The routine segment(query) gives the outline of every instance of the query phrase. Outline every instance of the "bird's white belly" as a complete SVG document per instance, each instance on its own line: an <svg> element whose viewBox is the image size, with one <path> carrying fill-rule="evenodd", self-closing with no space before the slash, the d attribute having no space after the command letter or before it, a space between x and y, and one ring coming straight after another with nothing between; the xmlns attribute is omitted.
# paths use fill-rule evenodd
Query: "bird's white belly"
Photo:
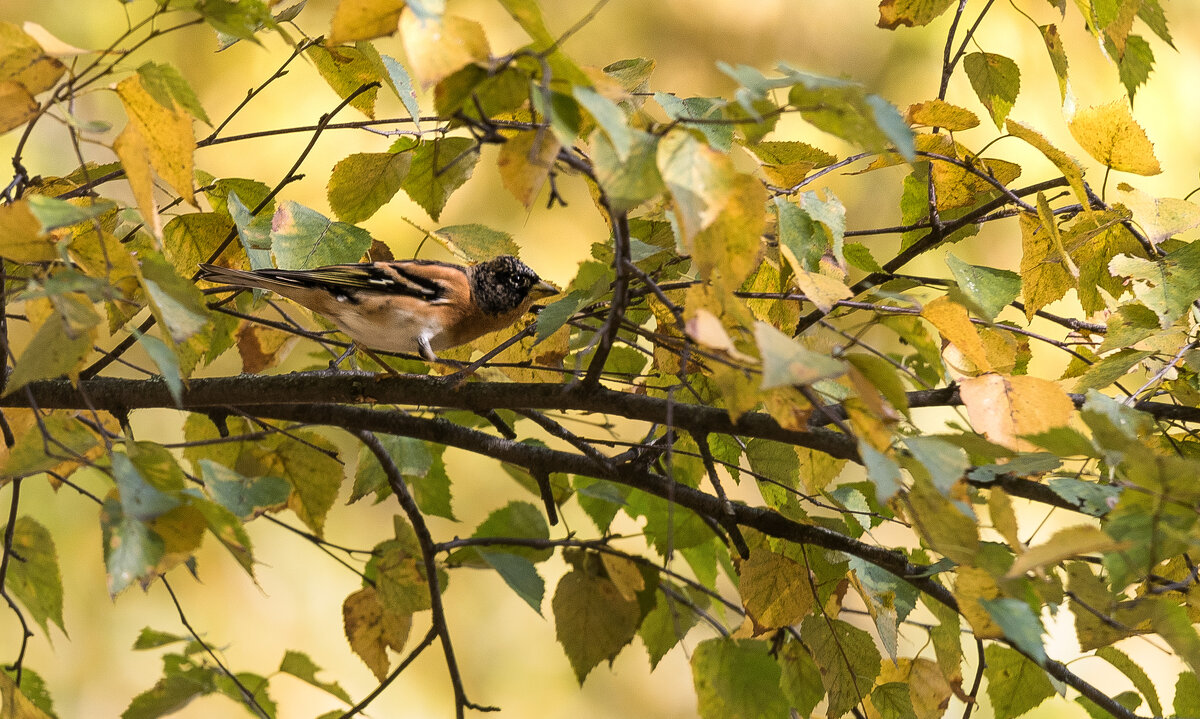
<svg viewBox="0 0 1200 719"><path fill-rule="evenodd" d="M434 349L439 349L438 335L441 329L435 320L419 316L409 312L394 310L387 310L385 319L373 314L358 314L349 312L333 319L340 329L358 343L372 349L393 352L417 354L419 350L418 339L424 337Z"/></svg>

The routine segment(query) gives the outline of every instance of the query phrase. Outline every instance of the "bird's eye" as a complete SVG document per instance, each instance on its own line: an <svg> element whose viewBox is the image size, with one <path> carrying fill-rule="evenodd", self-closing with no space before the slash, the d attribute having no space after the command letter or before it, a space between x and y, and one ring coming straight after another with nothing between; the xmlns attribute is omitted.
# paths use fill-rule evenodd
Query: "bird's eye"
<svg viewBox="0 0 1200 719"><path fill-rule="evenodd" d="M508 284L512 287L517 288L521 287L523 283L521 277L516 275L509 275L507 279Z"/></svg>

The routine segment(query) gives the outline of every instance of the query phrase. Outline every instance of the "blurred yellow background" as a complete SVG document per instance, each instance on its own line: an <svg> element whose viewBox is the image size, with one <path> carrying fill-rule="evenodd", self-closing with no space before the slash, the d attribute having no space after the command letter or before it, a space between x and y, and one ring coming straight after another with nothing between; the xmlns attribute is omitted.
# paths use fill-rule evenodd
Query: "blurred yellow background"
<svg viewBox="0 0 1200 719"><path fill-rule="evenodd" d="M901 107L936 96L947 17L927 28L890 32L875 28L876 4L865 0L612 0L565 47L582 64L600 66L629 57L656 59L652 88L684 95L731 95L735 83L716 68L717 60L769 70L780 61L814 73L855 78ZM673 651L652 675L640 645L627 648L610 669L596 668L580 691L548 621L538 617L494 575L466 570L453 572L446 602L466 689L472 701L503 707L504 716L562 718L692 717L696 711L686 648ZM250 526L259 565L256 585L211 541L200 557L198 583L178 569L170 577L190 621L236 670L270 672L288 648L306 652L357 699L375 687L375 679L347 647L341 628L341 601L359 586L358 578L293 534L259 520ZM60 717L115 717L160 675L160 651L128 651L141 627L185 633L162 586L130 590L111 602L106 595L95 506L67 489L53 494L42 481L25 482L24 508L53 530L64 575L68 637L52 630L53 644L35 636L25 661L48 681ZM425 228L475 222L514 233L529 264L558 285L568 282L591 244L608 236L582 182L570 178L559 183L569 207L527 211L499 185L494 148L487 148L472 180L452 198L438 224L401 194L363 226L402 256L411 256L423 234L405 220ZM1155 178L1118 178L1156 195L1182 197L1198 185L1194 118L1200 115L1200 3L1164 2L1178 53L1149 35L1157 69L1137 95L1134 112L1156 147L1165 172ZM263 47L245 41L217 54L212 31L202 27L171 35L135 55L128 70L148 59L175 64L192 83L211 118L218 122L285 59L289 50L276 35L262 35ZM1033 24L999 2L980 29L979 47L1015 58L1023 73L1021 93L1011 116L1039 129L1061 148L1085 160L1066 129L1048 57ZM106 47L131 18L141 18L151 3L3 0L0 20L37 22L66 43L85 48ZM313 123L339 100L305 61L298 61L224 131L225 135ZM453 450L447 454L459 524L431 521L436 539L468 535L489 511L512 499L530 499L500 469ZM198 152L196 166L219 177L238 176L275 184L310 137L305 132L220 146ZM452 695L436 644L368 710L373 717L445 717L453 714ZM329 214L324 187L334 163L353 152L384 151L393 139L357 129L326 132L283 196ZM1072 5L1062 26L1079 106L1105 104L1124 95L1114 67L1105 60ZM899 168L888 175L830 176L828 186L845 202L850 229L898 224ZM335 543L367 550L389 532L394 506L361 503L331 512L326 536ZM963 260L1016 269L1020 245L1015 223L1002 223L954 249ZM497 3L486 0L453 0L448 10L483 22L495 55L520 46L527 38ZM44 121L25 152L25 165L35 174L63 174L76 167L60 126ZM280 717L312 717L341 706L336 700L288 676L272 682ZM960 71L951 82L949 100L979 112L983 125L956 137L976 149L998 136ZM100 141L110 143L124 121L113 92L90 92L74 110L83 119L111 119L118 125ZM135 416L134 428L141 439L178 440L179 418L174 412L145 412ZM1007 139L993 153L1022 163L1024 185L1050 176L1049 162ZM591 2L544 2L548 24L554 33L570 27L593 6ZM778 135L812 142L844 156L852 149L788 116ZM325 32L334 0L311 0L296 22L313 37ZM242 716L244 711L222 697L194 702L179 717ZM0 661L12 661L20 631L9 614L0 611ZM1016 0L1039 23L1060 21L1046 0ZM1086 716L1074 703L1055 700L1030 716ZM377 117L404 117L401 104L381 93ZM567 526L588 535L595 531L582 512L567 511ZM931 255L908 270L946 275L940 259ZM547 580L546 613L562 564L541 565ZM398 39L377 40L379 51L403 59ZM1168 697L1177 669L1160 674L1148 667ZM877 257L887 257L896 240L887 238L870 243ZM0 137L0 156L11 156L19 132ZM1071 659L1071 640L1051 644L1051 656ZM1125 649L1148 662L1161 654L1136 644ZM88 159L111 161L106 147L87 146ZM1089 180L1099 188L1102 175L1090 164ZM1072 668L1091 672L1100 662L1088 660ZM421 255L439 257L439 249L426 242ZM412 633L419 638L428 625L419 617ZM362 119L349 108L337 120ZM101 191L124 193L120 181ZM983 4L970 2L970 19Z"/></svg>

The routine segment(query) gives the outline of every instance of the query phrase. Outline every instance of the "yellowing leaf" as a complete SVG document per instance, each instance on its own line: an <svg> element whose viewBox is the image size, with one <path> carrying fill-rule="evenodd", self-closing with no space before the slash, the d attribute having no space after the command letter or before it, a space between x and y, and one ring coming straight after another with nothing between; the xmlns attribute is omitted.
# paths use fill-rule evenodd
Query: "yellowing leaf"
<svg viewBox="0 0 1200 719"><path fill-rule="evenodd" d="M69 331L59 314L51 314L26 346L16 362L5 387L6 395L33 381L55 378L65 374L74 380L91 350L95 328L76 332Z"/></svg>
<svg viewBox="0 0 1200 719"><path fill-rule="evenodd" d="M504 186L527 208L531 207L541 188L547 179L561 146L557 139L552 133L538 132L522 132L511 138L501 146L497 160L498 169Z"/></svg>
<svg viewBox="0 0 1200 719"><path fill-rule="evenodd" d="M991 367L985 347L977 329L971 322L966 310L963 306L945 297L940 297L924 306L920 315L933 324L944 340L955 346L978 370L988 371Z"/></svg>
<svg viewBox="0 0 1200 719"><path fill-rule="evenodd" d="M744 606L761 629L772 629L798 624L812 611L813 597L808 568L798 562L764 548L753 549L749 558L741 564L739 588Z"/></svg>
<svg viewBox="0 0 1200 719"><path fill-rule="evenodd" d="M1004 636L1003 630L993 621L990 614L979 603L980 599L994 599L1000 596L999 588L994 578L986 570L974 567L958 567L954 593L963 616L967 619L975 636L981 639L996 639Z"/></svg>
<svg viewBox="0 0 1200 719"><path fill-rule="evenodd" d="M1030 548L1015 560L1006 577L1011 578L1021 576L1032 570L1056 564L1066 559L1088 553L1118 551L1129 546L1129 542L1117 541L1100 529L1090 525L1079 525L1058 530L1047 542Z"/></svg>
<svg viewBox="0 0 1200 719"><path fill-rule="evenodd" d="M8 719L50 719L50 715L39 708L22 692L12 677L6 672L0 672L0 715Z"/></svg>
<svg viewBox="0 0 1200 719"><path fill-rule="evenodd" d="M146 227L155 238L162 238L162 223L154 196L154 179L151 164L149 147L139 127L131 121L114 141L114 150L120 160L144 223Z"/></svg>
<svg viewBox="0 0 1200 719"><path fill-rule="evenodd" d="M311 45L306 52L324 79L339 97L346 98L360 89L365 84L373 82L384 82L386 70L384 62L369 42L359 42L352 46L347 45L331 47ZM372 87L354 96L350 104L368 117L374 117L378 87Z"/></svg>
<svg viewBox="0 0 1200 719"><path fill-rule="evenodd" d="M1200 205L1184 200L1172 198L1157 198L1125 183L1120 183L1113 199L1130 210L1136 223L1140 226L1151 243L1156 245L1163 240L1182 232L1200 226Z"/></svg>
<svg viewBox="0 0 1200 719"><path fill-rule="evenodd" d="M62 75L66 68L60 61L50 56L36 40L16 25L8 22L0 22L0 82L13 81L24 87L30 95L37 95L51 88Z"/></svg>
<svg viewBox="0 0 1200 719"><path fill-rule="evenodd" d="M42 234L39 222L31 211L27 200L21 200L7 205L0 205L0 256L15 262L34 262L54 260L57 256L54 245L50 238ZM0 107L4 103L0 98Z"/></svg>
<svg viewBox="0 0 1200 719"><path fill-rule="evenodd" d="M1003 55L981 52L975 52L964 56L963 65L972 86L980 100L984 105L998 128L1002 127L1008 114L1017 98L1020 86L1020 72L1016 63L1011 59Z"/></svg>
<svg viewBox="0 0 1200 719"><path fill-rule="evenodd" d="M483 27L475 21L452 15L446 15L439 18L423 19L412 11L401 15L400 26L401 35L412 73L424 87L428 88L465 66L474 63L487 63L490 51Z"/></svg>
<svg viewBox="0 0 1200 719"><path fill-rule="evenodd" d="M778 187L789 188L796 186L815 168L825 167L837 161L837 157L803 142L787 141L766 141L753 145L748 145L745 149L754 155L761 165L761 169L769 182Z"/></svg>
<svg viewBox="0 0 1200 719"><path fill-rule="evenodd" d="M1055 147L1039 133L1028 126L1010 119L1006 121L1005 128L1008 133L1023 140L1037 149L1051 161L1067 180L1076 197L1085 208L1090 208L1091 202L1083 182L1084 170L1076 159Z"/></svg>
<svg viewBox="0 0 1200 719"><path fill-rule="evenodd" d="M357 223L369 218L393 197L399 189L411 166L413 152L395 153L355 153L344 158L335 165L328 184L327 195L331 208L342 222Z"/></svg>
<svg viewBox="0 0 1200 719"><path fill-rule="evenodd" d="M728 354L738 361L747 361L752 359L738 351L719 319L711 312L706 309L699 308L686 320L685 328L688 336L702 346Z"/></svg>
<svg viewBox="0 0 1200 719"><path fill-rule="evenodd" d="M1133 119L1126 101L1121 99L1109 104L1078 111L1069 122L1069 128L1072 135L1088 154L1106 166L1115 170L1143 175L1155 175L1161 173L1161 168L1154 154L1154 148L1141 126Z"/></svg>
<svg viewBox="0 0 1200 719"><path fill-rule="evenodd" d="M901 26L915 27L927 25L940 15L953 4L953 0L881 0L879 7L880 16L877 24L879 28L894 29Z"/></svg>
<svg viewBox="0 0 1200 719"><path fill-rule="evenodd" d="M585 571L575 570L564 575L557 586L552 603L558 641L563 648L581 685L590 670L603 661L612 659L633 639L640 614L638 603L624 598L610 579L592 576Z"/></svg>
<svg viewBox="0 0 1200 719"><path fill-rule="evenodd" d="M390 648L396 651L403 650L411 627L411 615L400 615L386 611L378 592L374 587L365 587L347 597L343 605L344 632L352 650L358 655L377 678L382 681L388 675L389 663L386 650Z"/></svg>
<svg viewBox="0 0 1200 719"><path fill-rule="evenodd" d="M191 204L195 205L193 186L195 138L193 132L193 118L187 111L175 106L166 107L153 97L144 86L141 75L133 75L118 84L117 93L125 108L129 121L123 136L132 128L141 135L150 165L175 192ZM139 197L139 208L146 210Z"/></svg>
<svg viewBox="0 0 1200 719"><path fill-rule="evenodd" d="M1020 267L1027 319L1032 319L1036 312L1050 303L1062 298L1075 285L1049 233L1045 231L1038 216L1024 213L1018 218L1022 236L1022 257Z"/></svg>
<svg viewBox="0 0 1200 719"><path fill-rule="evenodd" d="M618 590L622 598L628 601L635 601L637 593L645 589L645 579L635 562L624 557L607 553L601 553L600 558L610 580Z"/></svg>
<svg viewBox="0 0 1200 719"><path fill-rule="evenodd" d="M334 12L327 42L332 45L390 35L397 32L400 14L405 6L404 0L340 0Z"/></svg>
<svg viewBox="0 0 1200 719"><path fill-rule="evenodd" d="M910 105L905 114L905 119L909 124L943 128L952 132L964 130L978 126L980 122L978 116L969 110L946 102L939 99L935 99Z"/></svg>
<svg viewBox="0 0 1200 719"><path fill-rule="evenodd" d="M24 86L17 82L9 80L0 82L0 133L6 132L22 125L37 114L39 106L32 95Z"/></svg>
<svg viewBox="0 0 1200 719"><path fill-rule="evenodd" d="M755 337L761 354L763 366L762 389L800 384L810 384L818 380L836 377L845 372L845 366L841 361L827 355L808 350L797 341L762 321L755 324Z"/></svg>
<svg viewBox="0 0 1200 719"><path fill-rule="evenodd" d="M985 434L990 441L1016 451L1032 450L1034 446L1019 438L1024 435L1038 434L1067 424L1074 410L1074 405L1063 389L1053 381L1033 376L1015 376L990 373L976 377L965 378L960 381L960 392L973 426Z"/></svg>

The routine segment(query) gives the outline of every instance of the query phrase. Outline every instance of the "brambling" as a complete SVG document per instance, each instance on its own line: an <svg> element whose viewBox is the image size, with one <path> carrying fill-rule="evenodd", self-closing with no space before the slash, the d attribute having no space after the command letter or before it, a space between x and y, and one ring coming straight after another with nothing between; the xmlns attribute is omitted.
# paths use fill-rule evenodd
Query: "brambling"
<svg viewBox="0 0 1200 719"><path fill-rule="evenodd" d="M513 256L503 255L478 264L465 266L430 260L384 261L329 266L308 270L261 269L250 272L200 263L200 278L230 286L270 290L330 319L333 323L359 345L388 352L417 353L430 362L437 360L434 352L464 344L483 335L507 327L526 313L536 299L558 294L558 290L540 278L532 269Z"/></svg>

